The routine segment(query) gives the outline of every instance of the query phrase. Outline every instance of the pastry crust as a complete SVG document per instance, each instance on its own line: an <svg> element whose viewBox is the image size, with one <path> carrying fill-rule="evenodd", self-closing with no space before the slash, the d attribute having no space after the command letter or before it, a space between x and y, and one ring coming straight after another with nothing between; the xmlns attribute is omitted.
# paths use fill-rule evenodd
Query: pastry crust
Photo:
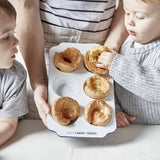
<svg viewBox="0 0 160 160"><path fill-rule="evenodd" d="M85 81L84 86L84 91L86 94L87 95L92 98L103 98L107 96L109 94L111 87L109 80L101 76L97 75L94 75L90 77Z"/></svg>
<svg viewBox="0 0 160 160"><path fill-rule="evenodd" d="M69 97L61 97L57 99L56 99L53 104L51 108L51 112L53 117L55 121L62 125L68 125L79 117L80 113L80 107L77 101Z"/></svg>
<svg viewBox="0 0 160 160"><path fill-rule="evenodd" d="M60 53L56 52L54 56L53 62L56 67L63 72L71 72L75 70L79 67L82 62L82 57L81 52L77 49L73 47L69 47L71 48L68 48L62 52Z"/></svg>
<svg viewBox="0 0 160 160"><path fill-rule="evenodd" d="M107 74L109 73L108 69L106 69L100 68L96 66L98 63L98 58L101 54L103 52L108 52L110 51L107 47L102 45L97 45L99 46L94 46L91 50L87 51L84 57L84 64L87 69L91 72L95 73L96 74Z"/></svg>
<svg viewBox="0 0 160 160"><path fill-rule="evenodd" d="M103 126L109 123L111 119L112 114L111 109L107 103L105 101L101 100L95 100L91 101L85 108L84 111L84 116L87 122L93 125L98 126Z"/></svg>

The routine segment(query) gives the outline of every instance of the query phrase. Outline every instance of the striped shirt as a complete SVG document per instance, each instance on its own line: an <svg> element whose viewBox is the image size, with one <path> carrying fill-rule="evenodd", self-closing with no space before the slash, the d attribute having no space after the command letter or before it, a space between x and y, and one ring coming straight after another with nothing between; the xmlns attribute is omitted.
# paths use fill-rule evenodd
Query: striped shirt
<svg viewBox="0 0 160 160"><path fill-rule="evenodd" d="M97 33L101 32L105 32L109 30L115 10L116 4L116 0L40 0L40 6L41 18L42 22L50 25L55 26L73 29L75 29L79 31Z"/></svg>
<svg viewBox="0 0 160 160"><path fill-rule="evenodd" d="M115 91L117 111L121 110L129 115L137 117L133 123L144 124L160 124L160 40L144 45L140 46L137 48L133 48L133 40L129 37L124 43L121 48L120 54L117 54L112 63L110 71L110 75L112 76L115 81Z"/></svg>

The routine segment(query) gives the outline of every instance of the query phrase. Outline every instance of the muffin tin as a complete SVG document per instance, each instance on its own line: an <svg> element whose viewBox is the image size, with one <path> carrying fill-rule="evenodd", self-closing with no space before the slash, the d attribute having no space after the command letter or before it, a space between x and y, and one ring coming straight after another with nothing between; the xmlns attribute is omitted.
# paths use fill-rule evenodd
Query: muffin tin
<svg viewBox="0 0 160 160"><path fill-rule="evenodd" d="M63 126L59 124L53 119L51 114L50 113L47 117L47 126L49 130L56 132L59 136L66 137L74 137L95 138L102 138L106 136L106 135L115 131L116 129L115 108L113 80L112 78L110 79L109 80L111 84L111 88L110 92L108 96L104 98L102 98L111 108L112 112L112 116L110 121L107 125L103 126L95 126L88 123L85 119L83 114L84 110L84 108L90 101L94 100L94 99L87 96L83 90L83 85L87 78L95 74L90 72L84 67L84 63L82 61L82 63L78 69L70 73L62 72L55 67L53 63L53 59L55 52L61 52L65 50L66 48L70 47L74 47L80 50L83 57L87 50L89 50L94 46L99 45L94 43L90 44L68 43L62 43L57 46L51 48L49 52L49 72L48 79L49 77L48 92L48 102L51 106L52 105L55 99L66 96L75 99L79 104L81 108L81 112L79 118L73 123L69 125L65 126Z"/></svg>

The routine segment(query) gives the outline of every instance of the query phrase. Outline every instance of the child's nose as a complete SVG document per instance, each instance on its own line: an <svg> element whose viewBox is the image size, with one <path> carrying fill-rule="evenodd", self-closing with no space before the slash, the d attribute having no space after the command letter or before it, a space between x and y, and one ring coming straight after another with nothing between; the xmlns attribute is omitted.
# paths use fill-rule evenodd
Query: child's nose
<svg viewBox="0 0 160 160"><path fill-rule="evenodd" d="M135 26L135 23L132 19L129 23L129 25L134 26Z"/></svg>
<svg viewBox="0 0 160 160"><path fill-rule="evenodd" d="M14 36L14 40L13 47L15 47L19 44L19 40Z"/></svg>
<svg viewBox="0 0 160 160"><path fill-rule="evenodd" d="M135 26L135 22L133 17L130 17L129 21L128 19L128 24L132 26Z"/></svg>

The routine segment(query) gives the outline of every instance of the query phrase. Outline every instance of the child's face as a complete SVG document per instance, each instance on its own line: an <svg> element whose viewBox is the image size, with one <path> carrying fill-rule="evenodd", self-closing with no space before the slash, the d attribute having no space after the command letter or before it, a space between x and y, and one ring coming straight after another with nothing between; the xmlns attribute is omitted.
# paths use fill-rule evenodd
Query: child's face
<svg viewBox="0 0 160 160"><path fill-rule="evenodd" d="M151 2L149 3L145 3L140 1L134 0L123 0L124 4L125 16L125 25L127 30L129 34L135 42L142 43L140 44L145 44L158 39L160 38L160 3Z"/></svg>
<svg viewBox="0 0 160 160"><path fill-rule="evenodd" d="M10 17L6 15L2 15L4 16L0 18L0 69L9 68L13 65L13 61L15 58L15 54L18 52L17 47L18 43L19 43L14 34L14 32L16 25L16 20L13 18L8 18Z"/></svg>

